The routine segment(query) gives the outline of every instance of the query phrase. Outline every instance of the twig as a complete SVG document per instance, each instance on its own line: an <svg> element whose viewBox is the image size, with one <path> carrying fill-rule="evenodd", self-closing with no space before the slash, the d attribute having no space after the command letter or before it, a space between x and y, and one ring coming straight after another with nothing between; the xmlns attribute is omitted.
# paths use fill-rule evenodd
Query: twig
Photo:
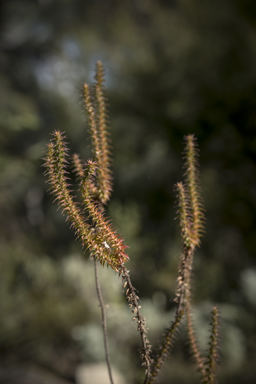
<svg viewBox="0 0 256 384"><path fill-rule="evenodd" d="M179 327L184 315L184 308L180 309L179 305L176 310L175 319L170 325L166 331L164 335L162 343L159 348L156 357L154 358L154 362L152 366L151 375L149 382L149 384L151 384L157 380L157 377L162 367L163 366L168 355L170 353L175 341L175 338Z"/></svg>
<svg viewBox="0 0 256 384"><path fill-rule="evenodd" d="M134 314L133 319L137 324L137 329L140 333L142 345L141 356L142 361L143 361L142 365L146 366L146 374L144 384L148 384L150 379L151 373L151 368L152 360L150 355L151 353L151 346L147 337L147 333L146 322L145 317L140 314L140 309L141 307L138 302L140 298L136 294L136 290L133 286L130 277L129 272L123 264L120 270L120 274L122 274L123 286L125 288L125 292L129 305L132 310L133 314Z"/></svg>
<svg viewBox="0 0 256 384"><path fill-rule="evenodd" d="M105 355L108 371L109 377L111 384L114 384L112 375L110 359L108 346L107 335L107 325L106 318L105 307L101 292L99 280L98 275L98 267L96 258L94 258L95 274L95 281L97 294L99 301L101 309L102 319L102 326L104 339L104 343Z"/></svg>
<svg viewBox="0 0 256 384"><path fill-rule="evenodd" d="M191 310L191 275L193 259L195 249L192 245L191 247L184 247L184 251L186 263L185 268L185 310L187 321L187 327L189 340L191 351L197 365L198 369L202 376L202 380L204 380L206 376L205 364L205 360L202 358L197 341L193 325Z"/></svg>

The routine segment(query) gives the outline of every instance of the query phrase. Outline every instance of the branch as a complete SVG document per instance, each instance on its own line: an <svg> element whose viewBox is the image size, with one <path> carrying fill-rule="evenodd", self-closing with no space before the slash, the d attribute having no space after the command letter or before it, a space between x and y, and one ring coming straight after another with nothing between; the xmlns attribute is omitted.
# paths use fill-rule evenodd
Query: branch
<svg viewBox="0 0 256 384"><path fill-rule="evenodd" d="M112 190L112 173L110 169L110 166L112 162L111 157L110 143L110 139L108 129L108 117L106 101L106 97L104 93L104 69L102 64L99 60L96 65L95 84L95 96L96 108L95 108L97 119L96 118L97 126L97 132L100 144L101 151L100 152L97 160L99 171L98 177L99 185L100 200L104 205L110 199L110 195Z"/></svg>
<svg viewBox="0 0 256 384"><path fill-rule="evenodd" d="M150 378L151 372L151 368L152 360L150 355L151 353L151 346L147 337L146 318L140 314L140 309L141 307L138 302L139 298L136 294L136 290L132 285L130 277L129 272L124 265L120 268L120 274L122 274L123 288L125 289L125 293L128 302L133 314L134 314L133 319L137 324L137 329L140 333L142 345L142 349L140 354L143 362L142 365L146 367L146 374L144 384L148 384Z"/></svg>
<svg viewBox="0 0 256 384"><path fill-rule="evenodd" d="M158 375L168 356L169 355L174 344L176 335L182 319L184 315L184 310L179 310L179 305L176 310L175 319L170 325L163 336L163 341L154 360L152 367L149 383L150 384L156 381Z"/></svg>
<svg viewBox="0 0 256 384"><path fill-rule="evenodd" d="M185 163L186 172L185 170L186 185L190 202L191 218L193 226L192 225L193 234L193 243L196 247L200 245L200 238L204 232L204 228L205 220L203 204L201 193L201 189L199 179L199 170L198 155L199 151L197 147L197 143L196 139L194 135L189 135L185 137L186 144L184 153Z"/></svg>
<svg viewBox="0 0 256 384"><path fill-rule="evenodd" d="M209 351L206 372L207 370L207 376L204 382L206 384L216 384L217 366L217 365L219 358L218 347L219 349L219 311L217 307L213 307L212 312L211 326L212 326L211 330Z"/></svg>

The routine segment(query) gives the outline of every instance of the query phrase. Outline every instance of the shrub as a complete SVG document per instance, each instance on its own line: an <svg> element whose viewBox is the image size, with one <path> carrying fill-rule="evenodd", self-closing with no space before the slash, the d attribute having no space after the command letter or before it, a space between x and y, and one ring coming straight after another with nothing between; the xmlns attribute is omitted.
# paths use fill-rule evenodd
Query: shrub
<svg viewBox="0 0 256 384"><path fill-rule="evenodd" d="M183 246L178 273L176 294L174 300L177 304L174 319L166 330L159 347L153 352L147 336L147 329L146 320L141 311L140 300L136 290L132 283L129 272L126 266L129 260L124 239L118 235L110 220L105 214L105 208L111 196L112 188L111 156L106 99L104 92L104 70L102 64L98 62L96 68L95 82L93 86L84 85L84 103L87 116L93 150L94 158L83 162L77 154L72 155L72 163L81 194L82 203L78 203L73 196L68 174L68 150L64 133L57 131L53 132L53 138L48 145L45 161L46 174L53 194L75 234L76 238L80 240L83 248L87 248L95 264L96 287L101 308L106 359L111 383L113 383L108 348L105 310L97 274L98 261L102 266L107 265L116 271L122 279L122 283L128 304L131 309L134 321L140 334L142 347L140 353L142 364L145 368L145 383L152 383L156 380L161 369L173 346L178 329L182 320L186 319L190 348L200 374L202 382L206 384L216 383L216 378L218 355L218 341L219 313L216 307L212 309L211 332L207 358L202 357L196 339L191 316L191 276L195 251L200 245L200 240L203 234L205 218L200 186L197 141L193 134L185 137L184 157L185 161L185 181L177 183L175 187L178 200L178 215Z"/></svg>

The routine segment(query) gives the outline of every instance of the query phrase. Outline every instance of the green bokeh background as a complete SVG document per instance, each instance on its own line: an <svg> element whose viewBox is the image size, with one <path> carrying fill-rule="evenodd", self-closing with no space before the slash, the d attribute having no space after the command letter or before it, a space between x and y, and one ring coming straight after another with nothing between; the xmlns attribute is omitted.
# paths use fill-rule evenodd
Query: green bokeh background
<svg viewBox="0 0 256 384"><path fill-rule="evenodd" d="M184 135L193 133L197 136L200 149L200 165L203 197L205 202L207 222L205 236L195 258L194 281L194 305L195 325L202 350L207 350L210 306L217 304L221 311L221 358L219 383L255 383L256 335L256 269L255 264L256 172L256 3L251 0L194 1L182 0L162 1L38 0L4 0L0 3L1 31L0 74L0 250L0 383L27 384L31 371L43 383L75 383L77 365L104 362L99 309L95 291L93 265L84 254L47 191L42 167L45 147L54 128L66 132L71 152L78 151L85 160L91 155L83 109L82 84L93 80L95 61L100 60L105 64L113 149L114 192L107 211L129 246L131 276L142 300L142 311L147 317L150 338L154 346L173 315L173 302L181 244L176 214L176 200L174 185L183 178L182 148ZM103 291L108 308L109 338L112 363L130 383L140 383L144 377L137 351L141 342L121 289L121 281L114 272L106 269L100 270ZM198 376L189 354L184 328L161 376L161 383L199 383Z"/></svg>

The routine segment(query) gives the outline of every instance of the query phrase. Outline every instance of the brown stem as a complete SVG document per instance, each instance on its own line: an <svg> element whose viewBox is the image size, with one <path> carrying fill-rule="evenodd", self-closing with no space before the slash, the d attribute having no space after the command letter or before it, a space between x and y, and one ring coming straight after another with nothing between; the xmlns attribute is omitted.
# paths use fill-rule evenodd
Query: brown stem
<svg viewBox="0 0 256 384"><path fill-rule="evenodd" d="M136 290L133 286L130 277L129 272L123 264L120 269L120 274L122 274L123 284L124 289L125 287L125 293L130 307L134 315L133 319L137 324L137 329L140 333L141 339L142 344L141 357L143 361L142 365L146 366L146 374L144 384L148 384L150 379L151 372L151 368L152 360L150 355L151 353L151 347L149 341L147 337L147 333L146 322L145 317L140 314L140 309L141 307L138 302L140 298L136 294Z"/></svg>
<svg viewBox="0 0 256 384"><path fill-rule="evenodd" d="M185 310L187 321L188 334L191 351L194 358L197 364L199 372L201 373L203 381L206 375L205 364L204 360L201 355L199 349L194 330L191 313L191 274L193 259L195 249L192 245L191 247L184 247L184 251L186 263L185 270Z"/></svg>
<svg viewBox="0 0 256 384"><path fill-rule="evenodd" d="M184 315L184 310L182 309L178 306L176 310L175 320L173 321L166 331L164 335L163 340L161 346L160 346L156 357L153 364L151 372L151 376L148 384L150 384L156 381L158 375L161 369L164 364L166 359L172 348L174 343L176 334L177 334L178 328Z"/></svg>

